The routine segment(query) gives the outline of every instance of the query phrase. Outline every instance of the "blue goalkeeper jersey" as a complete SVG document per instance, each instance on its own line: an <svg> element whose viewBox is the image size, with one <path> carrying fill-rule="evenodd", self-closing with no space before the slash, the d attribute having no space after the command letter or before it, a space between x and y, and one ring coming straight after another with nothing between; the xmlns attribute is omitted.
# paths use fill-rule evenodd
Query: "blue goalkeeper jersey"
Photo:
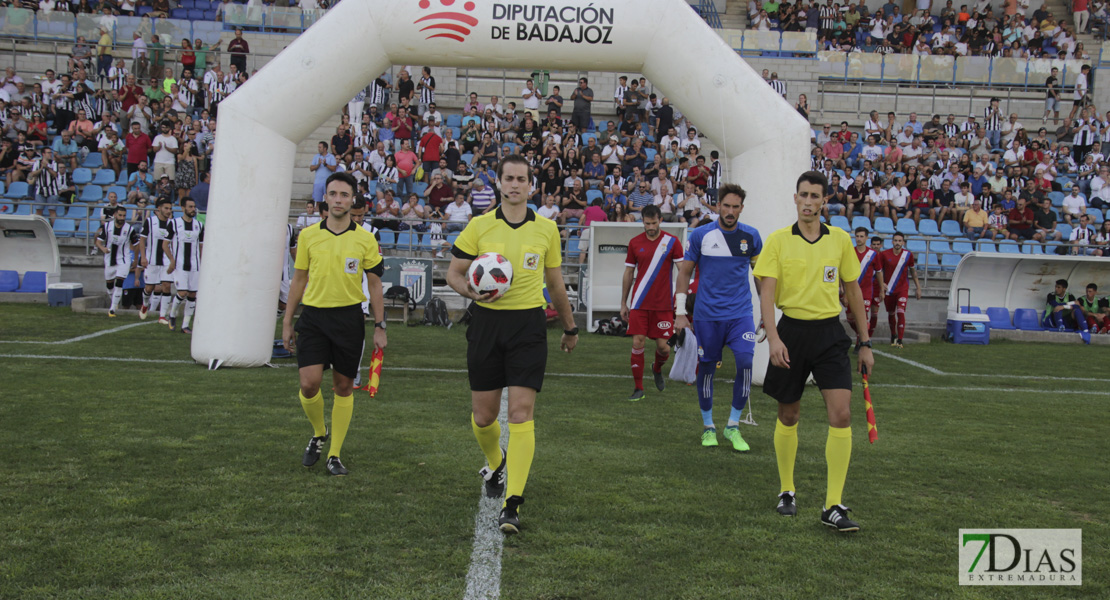
<svg viewBox="0 0 1110 600"><path fill-rule="evenodd" d="M699 227L689 234L684 260L694 261L698 270L698 285L693 317L695 321L724 321L753 316L752 293L749 278L751 263L762 251L762 241L757 229L739 222L733 231L726 231L715 221Z"/></svg>

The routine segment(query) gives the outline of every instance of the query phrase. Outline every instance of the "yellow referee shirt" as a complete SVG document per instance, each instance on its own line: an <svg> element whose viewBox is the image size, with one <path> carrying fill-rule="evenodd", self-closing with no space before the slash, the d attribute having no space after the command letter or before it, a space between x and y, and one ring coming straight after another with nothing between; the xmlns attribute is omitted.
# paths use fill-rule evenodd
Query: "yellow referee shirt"
<svg viewBox="0 0 1110 600"><path fill-rule="evenodd" d="M851 237L842 229L821 224L819 238L813 242L805 240L796 224L777 230L767 238L753 274L757 278L769 277L777 279L775 303L787 317L802 320L819 320L839 316L841 309L839 298L840 281L857 281L861 272L860 263L854 251Z"/></svg>
<svg viewBox="0 0 1110 600"><path fill-rule="evenodd" d="M503 296L491 303L479 302L479 306L500 310L520 310L546 306L543 290L545 280L544 269L561 267L561 248L558 227L553 221L538 215L529 207L525 221L514 225L507 222L500 206L494 211L472 219L456 240L452 253L459 258L472 260L487 252L496 252L506 257L513 267L513 279L509 291Z"/></svg>
<svg viewBox="0 0 1110 600"><path fill-rule="evenodd" d="M353 222L345 231L336 233L327 228L327 218L316 225L311 226L300 232L294 268L308 271L309 278L302 301L304 305L320 308L346 307L367 301L362 286L363 272L374 268L383 261L377 241L373 235Z"/></svg>

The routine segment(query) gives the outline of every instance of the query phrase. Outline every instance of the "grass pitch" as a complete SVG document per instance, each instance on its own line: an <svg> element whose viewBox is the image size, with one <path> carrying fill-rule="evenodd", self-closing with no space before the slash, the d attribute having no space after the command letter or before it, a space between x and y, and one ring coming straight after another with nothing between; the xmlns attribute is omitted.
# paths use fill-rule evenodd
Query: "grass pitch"
<svg viewBox="0 0 1110 600"><path fill-rule="evenodd" d="M694 388L669 381L668 390L629 404L628 340L586 335L573 355L560 353L553 333L547 379L536 408L537 450L522 512L523 534L504 541L500 595L510 599L833 598L1104 598L1110 595L1110 488L1105 462L1110 453L1110 373L1104 348L996 342L987 347L934 344L882 350L945 372L943 376L879 355L872 386L880 433L878 444L868 445L860 389L855 398L853 458L844 497L864 531L840 536L817 523L824 497L826 418L816 389L806 391L797 466L799 518L783 519L773 511L778 484L773 448L774 402L753 388L755 426L742 429L753 450L744 455L699 446L700 420ZM27 305L0 307L0 448L0 598L462 598L471 554L483 459L470 431L463 330L391 327L381 390L373 401L360 392L343 456L352 475L338 480L299 465L311 429L297 401L295 368L208 371L187 363L78 360L63 357L189 361L188 338L152 323L67 344L11 343L61 341L137 322ZM1084 584L1081 588L959 587L957 565L959 528L1083 528ZM716 386L718 427L727 417L733 368L727 359Z"/></svg>

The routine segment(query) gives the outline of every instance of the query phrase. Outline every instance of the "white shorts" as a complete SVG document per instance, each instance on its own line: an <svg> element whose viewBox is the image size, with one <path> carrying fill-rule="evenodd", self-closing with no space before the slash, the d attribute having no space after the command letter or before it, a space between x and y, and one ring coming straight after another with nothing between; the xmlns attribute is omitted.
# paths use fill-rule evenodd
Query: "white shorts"
<svg viewBox="0 0 1110 600"><path fill-rule="evenodd" d="M286 304L288 301L288 297L290 286L290 279L283 277L281 282L279 296L279 300L282 304Z"/></svg>
<svg viewBox="0 0 1110 600"><path fill-rule="evenodd" d="M143 271L144 283L146 285L158 285L164 281L170 281L164 275L165 266L149 264Z"/></svg>
<svg viewBox="0 0 1110 600"><path fill-rule="evenodd" d="M120 263L114 266L110 266L108 263L108 256L105 257L104 276L105 281L120 279L120 280L124 279L128 276L130 264L126 262L120 261Z"/></svg>
<svg viewBox="0 0 1110 600"><path fill-rule="evenodd" d="M171 275L175 287L178 292L184 291L191 292L196 292L199 280L199 270L187 271L180 269L175 269Z"/></svg>

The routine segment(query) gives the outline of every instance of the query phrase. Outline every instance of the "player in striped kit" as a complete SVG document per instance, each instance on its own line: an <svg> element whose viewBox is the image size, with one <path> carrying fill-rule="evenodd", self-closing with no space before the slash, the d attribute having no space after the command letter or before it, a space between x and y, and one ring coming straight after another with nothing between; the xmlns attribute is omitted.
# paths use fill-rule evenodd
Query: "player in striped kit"
<svg viewBox="0 0 1110 600"><path fill-rule="evenodd" d="M285 251L283 255L283 264L282 277L279 294L279 305L278 316L282 316L286 307L291 279L291 259L295 260L297 247L298 231L292 224L287 224Z"/></svg>
<svg viewBox="0 0 1110 600"><path fill-rule="evenodd" d="M184 312L181 333L191 334L191 324L195 309L196 295L199 279L199 270L203 245L204 227L196 218L197 210L193 198L186 198L182 201L183 215L170 221L165 240L162 243L164 252L169 254L173 257L167 269L167 275L171 275L176 291L169 313L169 330L174 331L176 324L176 317L179 307L184 303ZM163 307L167 301L163 297Z"/></svg>
<svg viewBox="0 0 1110 600"><path fill-rule="evenodd" d="M140 309L140 319L145 319L151 310L160 311L159 323L168 325L169 321L166 317L171 299L167 297L163 304L163 297L170 295L171 275L164 272L172 262L174 257L166 254L162 241L166 238L167 230L173 212L171 199L161 198L157 201L155 210L144 222L140 233L139 250L141 265L143 269L144 283L143 303Z"/></svg>
<svg viewBox="0 0 1110 600"><path fill-rule="evenodd" d="M891 346L902 348L906 321L905 314L908 297L908 282L911 277L915 285L916 299L921 299L921 290L915 268L916 263L912 252L904 251L905 237L901 232L894 234L892 238L893 249L885 250L881 253L883 276L886 286L885 306L888 313L888 321L891 332Z"/></svg>
<svg viewBox="0 0 1110 600"><path fill-rule="evenodd" d="M134 262L133 247L139 242L139 235L126 220L126 209L122 206L115 206L111 220L104 223L95 238L96 247L104 254L104 269L106 285L110 299L109 317L115 317L122 294L124 281Z"/></svg>
<svg viewBox="0 0 1110 600"><path fill-rule="evenodd" d="M882 249L875 250L868 246L868 229L860 227L854 230L855 252L861 264L861 274L858 280L863 296L865 314L863 318L867 319L869 315L873 314L877 316L877 310L872 310L873 297L876 304L881 303L884 295L882 262L879 253ZM856 339L856 350L858 351L860 340L858 323L849 306L842 295L841 300L846 308L846 314L850 325L857 334ZM873 317L868 325L868 339L872 336L878 319Z"/></svg>
<svg viewBox="0 0 1110 600"><path fill-rule="evenodd" d="M668 339L673 335L674 327L672 267L684 259L682 244L676 237L661 230L661 212L657 205L647 205L642 210L643 232L629 241L622 287L621 317L629 323L628 332L633 338L631 365L635 388L628 400L637 401L644 397L643 380L645 362L644 349L647 338L655 340L656 348L652 371L656 388L662 392L666 386L661 369L669 357Z"/></svg>

